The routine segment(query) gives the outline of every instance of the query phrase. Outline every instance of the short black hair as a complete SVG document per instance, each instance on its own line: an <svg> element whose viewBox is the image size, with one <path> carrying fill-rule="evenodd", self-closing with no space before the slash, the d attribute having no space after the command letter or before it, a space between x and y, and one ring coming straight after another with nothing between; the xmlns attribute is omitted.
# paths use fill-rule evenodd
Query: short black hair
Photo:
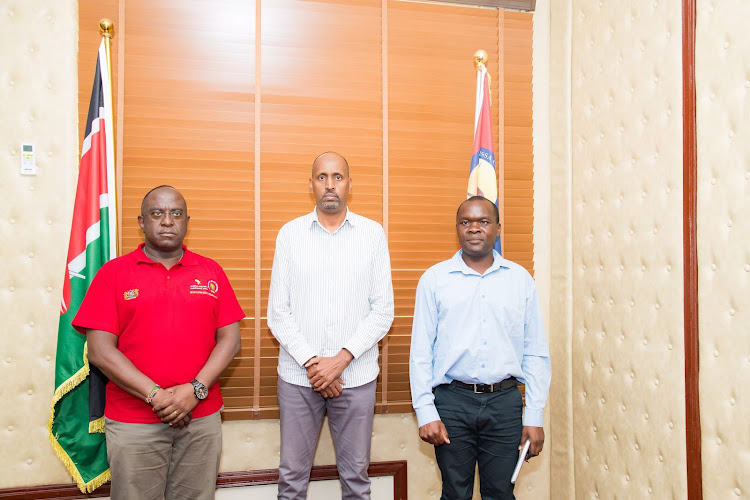
<svg viewBox="0 0 750 500"><path fill-rule="evenodd" d="M163 188L169 188L179 192L176 188L170 185L160 185L155 187L148 191L144 197L143 197L141 205L141 213L143 214L144 205L147 198L150 194L156 190Z"/></svg>
<svg viewBox="0 0 750 500"><path fill-rule="evenodd" d="M475 195L463 201L459 206L456 213L456 218L458 221L458 213L463 205L464 203L478 201L484 201L491 205L492 207L495 218L495 222L499 224L499 212L498 208L495 203L484 197L483 196Z"/></svg>
<svg viewBox="0 0 750 500"><path fill-rule="evenodd" d="M349 166L348 162L344 156L336 152L332 151L326 151L317 156L314 160L312 164L312 171L314 171L314 166L317 161L323 156L329 154L333 154L339 156L344 162L346 167L346 171L347 177L348 177L350 173L349 170Z"/></svg>

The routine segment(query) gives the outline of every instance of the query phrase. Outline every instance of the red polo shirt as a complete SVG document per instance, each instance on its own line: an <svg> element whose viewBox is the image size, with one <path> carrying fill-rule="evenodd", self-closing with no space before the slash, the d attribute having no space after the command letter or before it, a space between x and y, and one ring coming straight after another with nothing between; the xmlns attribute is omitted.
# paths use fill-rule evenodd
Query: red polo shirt
<svg viewBox="0 0 750 500"><path fill-rule="evenodd" d="M106 263L97 273L73 322L74 328L85 334L86 329L102 330L118 335L118 348L138 369L164 388L189 382L194 379L206 362L215 345L215 332L219 328L243 319L244 314L222 268L214 261L189 251L184 247L184 257L168 271L163 264L154 262L147 257L142 244L135 251ZM105 416L116 421L132 423L157 423L161 421L144 400L132 396L110 381L106 388ZM193 419L217 412L223 404L218 382L209 388L209 396L193 409Z"/></svg>

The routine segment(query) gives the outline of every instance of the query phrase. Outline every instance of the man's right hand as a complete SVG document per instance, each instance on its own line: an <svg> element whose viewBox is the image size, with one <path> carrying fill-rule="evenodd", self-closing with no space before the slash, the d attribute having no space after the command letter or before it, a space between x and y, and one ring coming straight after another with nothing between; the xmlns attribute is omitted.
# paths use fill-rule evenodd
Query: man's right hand
<svg viewBox="0 0 750 500"><path fill-rule="evenodd" d="M315 391L319 392L326 399L338 397L343 391L344 381L340 378L324 389Z"/></svg>
<svg viewBox="0 0 750 500"><path fill-rule="evenodd" d="M441 420L437 420L432 422L431 422L424 425L419 428L419 436L423 441L436 446L443 444L450 444L447 429Z"/></svg>
<svg viewBox="0 0 750 500"><path fill-rule="evenodd" d="M151 405L154 412L158 414L161 409L165 408L174 402L174 392L172 388L161 388L153 398ZM181 418L176 419L170 414L161 419L163 423L170 424L172 427L181 428L187 427L192 419L192 411L190 411Z"/></svg>

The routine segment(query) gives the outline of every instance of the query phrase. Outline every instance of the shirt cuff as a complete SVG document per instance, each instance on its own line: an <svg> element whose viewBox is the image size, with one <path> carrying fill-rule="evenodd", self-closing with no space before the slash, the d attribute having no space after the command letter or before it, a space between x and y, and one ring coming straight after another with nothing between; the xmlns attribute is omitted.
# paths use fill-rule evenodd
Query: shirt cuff
<svg viewBox="0 0 750 500"><path fill-rule="evenodd" d="M348 340L342 348L348 350L352 355L356 360L370 348L365 346L360 343L353 340Z"/></svg>
<svg viewBox="0 0 750 500"><path fill-rule="evenodd" d="M300 366L304 368L305 363L312 358L320 355L314 351L311 347L308 347L303 349L299 350L292 355L295 360Z"/></svg>
<svg viewBox="0 0 750 500"><path fill-rule="evenodd" d="M440 417L436 408L433 403L415 410L417 416L418 422L418 426L421 427L431 422L440 420Z"/></svg>
<svg viewBox="0 0 750 500"><path fill-rule="evenodd" d="M523 425L526 426L539 427L543 427L543 409L532 409L525 407L523 418Z"/></svg>

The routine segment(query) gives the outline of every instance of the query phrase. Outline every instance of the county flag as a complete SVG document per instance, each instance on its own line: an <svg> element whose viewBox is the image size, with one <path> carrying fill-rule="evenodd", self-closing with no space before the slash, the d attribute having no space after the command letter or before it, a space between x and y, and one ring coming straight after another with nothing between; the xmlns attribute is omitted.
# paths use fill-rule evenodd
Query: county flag
<svg viewBox="0 0 750 500"><path fill-rule="evenodd" d="M55 387L49 424L49 439L55 451L74 479L82 492L91 492L110 478L103 427L103 390L106 379L88 363L86 337L75 330L71 325L85 294L97 271L106 262L116 256L116 210L114 184L114 157L112 115L112 102L108 54L103 39L99 49L96 69L81 156L68 251L58 330L55 378Z"/></svg>
<svg viewBox="0 0 750 500"><path fill-rule="evenodd" d="M498 206L498 193L491 120L489 77L484 64L480 64L477 71L477 82L475 116L474 137L467 194L467 198L474 196L483 196ZM495 250L501 253L500 237L495 240Z"/></svg>

